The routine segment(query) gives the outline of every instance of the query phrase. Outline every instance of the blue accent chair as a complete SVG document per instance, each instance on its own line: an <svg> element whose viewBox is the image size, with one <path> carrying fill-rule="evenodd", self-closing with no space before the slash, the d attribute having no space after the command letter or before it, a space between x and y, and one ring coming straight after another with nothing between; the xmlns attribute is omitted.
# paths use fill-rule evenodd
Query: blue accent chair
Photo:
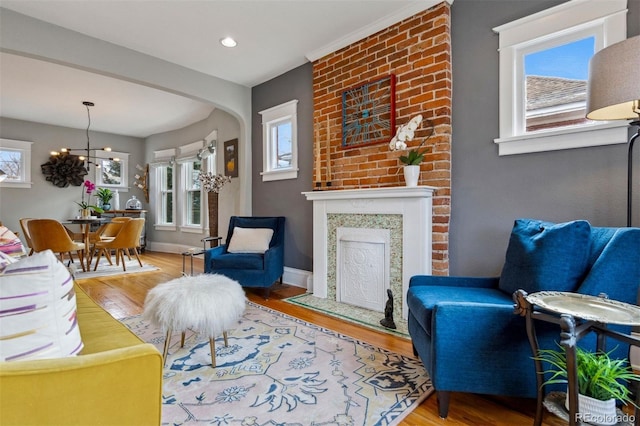
<svg viewBox="0 0 640 426"><path fill-rule="evenodd" d="M513 294L518 288L530 293L546 290L573 292L592 295L605 293L612 299L636 305L640 283L640 228L612 228L592 227L585 220L558 224L529 219L517 219L512 230L501 276L492 278L425 276L415 276L410 279L407 301L409 309L408 326L415 352L423 362L430 376L437 395L439 415L443 418L447 417L450 392L464 392L534 398L537 390L535 368L525 326L525 318L514 314ZM558 348L560 326L535 320L536 332L540 348ZM628 358L629 346L617 340L607 341L606 350L613 350L614 358ZM595 351L595 333L591 333L579 342L579 346ZM609 326L617 331L627 333L631 331L629 327Z"/></svg>
<svg viewBox="0 0 640 426"><path fill-rule="evenodd" d="M225 244L205 250L205 273L214 273L226 276L237 281L244 287L264 288L264 298L268 298L270 287L279 279L281 284L284 270L284 239L285 217L245 217L231 216ZM263 253L229 253L227 249L232 238L235 227L246 228L269 228L274 230L268 249Z"/></svg>

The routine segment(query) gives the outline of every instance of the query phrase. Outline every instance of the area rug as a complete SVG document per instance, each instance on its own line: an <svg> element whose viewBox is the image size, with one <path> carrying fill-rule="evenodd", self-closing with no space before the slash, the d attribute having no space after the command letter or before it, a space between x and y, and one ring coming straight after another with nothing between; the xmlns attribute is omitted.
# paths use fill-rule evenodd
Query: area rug
<svg viewBox="0 0 640 426"><path fill-rule="evenodd" d="M162 423L173 425L203 423L215 425L396 425L433 391L429 377L418 359L397 354L267 308L248 302L246 310L237 327L229 332L228 347L224 346L223 338L216 339L216 369L211 368L208 338L188 331L184 348L180 348L180 336L177 332L172 339L164 373ZM138 315L120 320L145 341L154 344L161 352L165 335Z"/></svg>
<svg viewBox="0 0 640 426"><path fill-rule="evenodd" d="M103 258L99 262L97 270L93 271L96 262L92 262L90 271L83 272L80 265L77 262L70 265L69 269L71 270L75 279L82 279L129 274L143 272L147 272L159 270L159 268L153 265L143 262L143 266L141 267L136 259L128 260L125 263L126 267L126 271L123 271L122 265L116 265L113 259L114 264L110 265L107 260Z"/></svg>
<svg viewBox="0 0 640 426"><path fill-rule="evenodd" d="M399 337L410 338L408 331L408 326L407 321L402 319L400 313L394 314L394 321L396 325L397 329L390 329L380 325L380 320L384 318L384 313L378 312L363 308L323 298L316 297L312 294L304 294L283 299L284 301L290 303L298 305L332 316L374 329L396 335Z"/></svg>

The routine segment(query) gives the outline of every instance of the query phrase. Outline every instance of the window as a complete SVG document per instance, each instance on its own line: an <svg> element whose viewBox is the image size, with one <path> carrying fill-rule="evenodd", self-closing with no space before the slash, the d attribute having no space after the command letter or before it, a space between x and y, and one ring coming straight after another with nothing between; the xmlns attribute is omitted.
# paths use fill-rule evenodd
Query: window
<svg viewBox="0 0 640 426"><path fill-rule="evenodd" d="M626 122L598 123L585 119L587 73L589 60L596 51L626 38L626 0L599 1L595 0L574 0L493 29L499 34L500 76L500 136L495 140L499 148L499 155L506 155L627 142Z"/></svg>
<svg viewBox="0 0 640 426"><path fill-rule="evenodd" d="M95 181L97 186L102 187L106 187L118 189L124 192L128 192L128 162L129 154L121 152L111 152L99 150L95 152L95 162L101 166L95 168Z"/></svg>
<svg viewBox="0 0 640 426"><path fill-rule="evenodd" d="M1 187L27 188L31 188L31 148L32 142L4 139L0 139L0 168L7 176L5 180L0 183Z"/></svg>
<svg viewBox="0 0 640 426"><path fill-rule="evenodd" d="M172 163L167 165L161 165L156 167L157 208L156 211L156 229L175 230L174 213L175 215L174 202L174 167Z"/></svg>
<svg viewBox="0 0 640 426"><path fill-rule="evenodd" d="M202 162L199 160L191 160L183 163L182 162L184 190L183 192L185 196L183 223L186 226L197 227L201 228L202 224L201 206L202 198L201 184L198 178L199 173L202 169Z"/></svg>
<svg viewBox="0 0 640 426"><path fill-rule="evenodd" d="M297 147L297 100L293 100L260 112L262 117L263 137L263 170L261 173L263 181L267 181L297 178L298 170Z"/></svg>

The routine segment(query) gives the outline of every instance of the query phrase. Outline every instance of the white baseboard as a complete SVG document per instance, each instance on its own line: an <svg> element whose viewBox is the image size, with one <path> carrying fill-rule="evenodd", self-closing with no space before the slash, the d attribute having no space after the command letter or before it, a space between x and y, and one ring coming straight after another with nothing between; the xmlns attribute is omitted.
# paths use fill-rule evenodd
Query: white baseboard
<svg viewBox="0 0 640 426"><path fill-rule="evenodd" d="M303 288L312 291L312 272L284 266L283 282L290 285ZM184 252L193 247L188 245L169 243L147 241L147 249L151 251L157 252L174 253L179 254Z"/></svg>
<svg viewBox="0 0 640 426"><path fill-rule="evenodd" d="M283 282L293 286L300 287L306 289L310 291L309 284L312 280L312 272L284 266Z"/></svg>

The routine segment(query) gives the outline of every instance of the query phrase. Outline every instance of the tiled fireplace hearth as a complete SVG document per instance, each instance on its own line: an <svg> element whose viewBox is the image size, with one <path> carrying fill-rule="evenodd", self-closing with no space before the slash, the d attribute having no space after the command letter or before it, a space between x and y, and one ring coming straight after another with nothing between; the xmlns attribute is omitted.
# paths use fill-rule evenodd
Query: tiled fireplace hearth
<svg viewBox="0 0 640 426"><path fill-rule="evenodd" d="M394 312L402 314L402 319L407 319L406 295L410 278L414 275L431 273L432 257L432 199L435 188L424 186L412 187L369 188L365 189L305 192L307 199L313 202L313 288L308 289L317 297L348 303L378 311L382 311L386 300L386 289L390 287L394 295ZM340 285L351 286L341 289ZM363 300L356 300L361 296Z"/></svg>

